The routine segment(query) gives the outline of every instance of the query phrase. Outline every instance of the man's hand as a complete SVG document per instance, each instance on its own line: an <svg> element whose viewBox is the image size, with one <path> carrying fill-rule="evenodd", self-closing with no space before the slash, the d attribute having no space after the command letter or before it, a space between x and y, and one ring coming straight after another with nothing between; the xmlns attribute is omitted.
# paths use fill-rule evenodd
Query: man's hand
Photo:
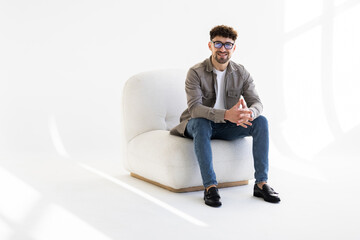
<svg viewBox="0 0 360 240"><path fill-rule="evenodd" d="M238 127L239 125L245 128L247 128L247 126L245 125L251 126L252 124L250 121L254 120L251 117L252 112L248 109L244 100L243 99L239 99L238 103L228 110L226 110L224 119L237 124Z"/></svg>

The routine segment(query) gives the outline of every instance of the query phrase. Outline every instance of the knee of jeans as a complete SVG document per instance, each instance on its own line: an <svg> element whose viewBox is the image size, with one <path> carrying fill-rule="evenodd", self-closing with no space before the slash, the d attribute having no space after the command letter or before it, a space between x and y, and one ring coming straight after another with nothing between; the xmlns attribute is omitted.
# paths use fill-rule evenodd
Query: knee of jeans
<svg viewBox="0 0 360 240"><path fill-rule="evenodd" d="M261 127L266 127L267 129L268 125L268 121L266 117L261 115L255 119L256 123L256 125L260 126Z"/></svg>
<svg viewBox="0 0 360 240"><path fill-rule="evenodd" d="M192 128L191 130L195 133L202 134L206 134L206 135L210 134L212 130L211 125L211 124L210 120L203 118L193 118L195 119L191 119L192 123L191 124Z"/></svg>

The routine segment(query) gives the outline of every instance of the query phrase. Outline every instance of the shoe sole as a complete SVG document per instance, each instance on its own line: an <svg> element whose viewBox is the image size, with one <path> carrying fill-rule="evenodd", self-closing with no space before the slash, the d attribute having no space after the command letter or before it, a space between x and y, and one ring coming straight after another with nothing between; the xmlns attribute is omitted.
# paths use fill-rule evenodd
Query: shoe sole
<svg viewBox="0 0 360 240"><path fill-rule="evenodd" d="M255 193L255 191L253 195L254 197L263 198L264 200L264 201L272 203L277 203L281 201L279 198L279 200L275 199L273 200L264 198L264 196L259 193Z"/></svg>
<svg viewBox="0 0 360 240"><path fill-rule="evenodd" d="M204 197L204 201L206 205L213 207L219 207L223 204L220 202L217 204L212 204L208 202L207 203Z"/></svg>
<svg viewBox="0 0 360 240"><path fill-rule="evenodd" d="M218 207L222 206L222 203L217 204L213 205L206 202L205 203L205 204L211 207Z"/></svg>

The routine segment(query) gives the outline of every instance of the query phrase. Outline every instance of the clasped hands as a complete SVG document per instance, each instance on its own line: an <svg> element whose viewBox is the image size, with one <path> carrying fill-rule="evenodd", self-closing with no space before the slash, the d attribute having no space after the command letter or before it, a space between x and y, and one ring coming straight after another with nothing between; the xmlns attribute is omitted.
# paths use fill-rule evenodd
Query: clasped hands
<svg viewBox="0 0 360 240"><path fill-rule="evenodd" d="M247 125L250 126L253 124L249 121L253 121L253 119L251 116L252 112L248 109L244 99L239 99L238 103L234 105L231 109L227 110L226 110L225 114L224 119L237 124L238 127L239 125L245 128L247 128Z"/></svg>

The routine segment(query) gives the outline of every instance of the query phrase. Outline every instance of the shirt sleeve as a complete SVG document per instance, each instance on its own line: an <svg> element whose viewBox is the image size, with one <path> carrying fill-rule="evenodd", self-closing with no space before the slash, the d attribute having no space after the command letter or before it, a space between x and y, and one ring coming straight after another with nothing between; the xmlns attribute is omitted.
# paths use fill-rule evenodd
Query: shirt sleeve
<svg viewBox="0 0 360 240"><path fill-rule="evenodd" d="M224 123L225 109L215 109L211 107L203 105L202 99L201 80L199 76L194 69L190 69L188 72L185 84L185 88L187 99L188 110L192 118L205 118L212 121L216 123Z"/></svg>
<svg viewBox="0 0 360 240"><path fill-rule="evenodd" d="M263 110L263 106L259 96L255 88L255 85L253 80L251 76L248 71L244 68L243 71L243 77L244 81L243 92L242 94L248 107L252 112L252 118L254 119L258 117L262 112Z"/></svg>

